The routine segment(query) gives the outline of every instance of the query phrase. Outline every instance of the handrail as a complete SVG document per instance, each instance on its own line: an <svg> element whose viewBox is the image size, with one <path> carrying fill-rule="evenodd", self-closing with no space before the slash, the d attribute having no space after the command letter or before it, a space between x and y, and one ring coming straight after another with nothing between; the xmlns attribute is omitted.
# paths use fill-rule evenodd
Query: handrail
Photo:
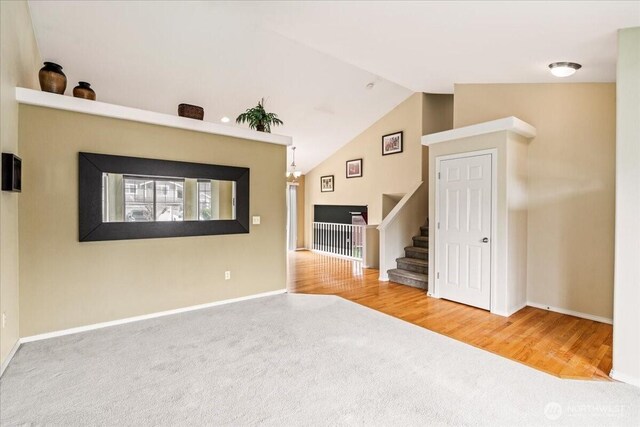
<svg viewBox="0 0 640 427"><path fill-rule="evenodd" d="M419 190L423 183L421 180L410 192L406 193L398 203L389 213L383 220L377 228L381 231L386 229L396 218L399 213L415 193Z"/></svg>

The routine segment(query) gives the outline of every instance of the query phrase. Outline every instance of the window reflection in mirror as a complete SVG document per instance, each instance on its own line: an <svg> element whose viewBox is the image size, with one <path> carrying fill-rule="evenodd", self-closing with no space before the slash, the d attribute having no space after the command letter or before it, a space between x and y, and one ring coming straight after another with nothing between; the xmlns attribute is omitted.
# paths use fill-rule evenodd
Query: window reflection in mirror
<svg viewBox="0 0 640 427"><path fill-rule="evenodd" d="M153 177L103 173L102 178L102 202L103 222L193 221L232 220L236 219L235 210L235 182L205 179Z"/></svg>

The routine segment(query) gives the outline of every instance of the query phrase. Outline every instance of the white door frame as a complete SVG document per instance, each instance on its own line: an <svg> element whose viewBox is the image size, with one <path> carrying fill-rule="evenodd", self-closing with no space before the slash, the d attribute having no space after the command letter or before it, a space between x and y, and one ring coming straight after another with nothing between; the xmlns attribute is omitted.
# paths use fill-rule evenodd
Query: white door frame
<svg viewBox="0 0 640 427"><path fill-rule="evenodd" d="M436 219L435 234L434 269L436 270L433 289L431 293L433 297L440 298L439 280L438 273L440 256L439 251L441 235L438 225L440 221L440 179L438 178L441 170L441 162L449 160L480 156L488 154L491 155L491 189L492 193L491 214L490 263L490 312L494 313L496 310L495 304L497 300L493 297L497 294L497 223L497 176L498 150L495 148L482 150L438 156L436 158L436 168L435 177L436 181L435 210Z"/></svg>

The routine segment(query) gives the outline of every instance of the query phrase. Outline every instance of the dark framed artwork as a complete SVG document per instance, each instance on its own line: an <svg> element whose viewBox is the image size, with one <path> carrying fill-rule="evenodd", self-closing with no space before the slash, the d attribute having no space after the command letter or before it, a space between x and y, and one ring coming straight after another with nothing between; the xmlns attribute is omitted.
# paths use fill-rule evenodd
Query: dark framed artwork
<svg viewBox="0 0 640 427"><path fill-rule="evenodd" d="M399 131L394 133L382 136L382 156L393 154L401 153L403 150L403 131Z"/></svg>
<svg viewBox="0 0 640 427"><path fill-rule="evenodd" d="M249 192L250 172L249 168L88 153L80 152L79 157L79 242L99 241L249 233ZM215 191L226 196L224 201L214 207L210 201ZM186 212L187 183L192 190L195 200L190 203L190 211Z"/></svg>
<svg viewBox="0 0 640 427"><path fill-rule="evenodd" d="M363 176L363 158L358 159L348 160L346 163L346 178L355 178Z"/></svg>
<svg viewBox="0 0 640 427"><path fill-rule="evenodd" d="M326 176L322 176L320 177L321 185L321 192L333 192L334 190L334 175L330 175Z"/></svg>

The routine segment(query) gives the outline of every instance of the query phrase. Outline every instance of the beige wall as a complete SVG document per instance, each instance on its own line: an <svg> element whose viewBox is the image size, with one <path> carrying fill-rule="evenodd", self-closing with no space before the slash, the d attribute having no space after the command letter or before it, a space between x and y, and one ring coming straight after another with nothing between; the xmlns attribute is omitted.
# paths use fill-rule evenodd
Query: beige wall
<svg viewBox="0 0 640 427"><path fill-rule="evenodd" d="M528 261L527 297L530 302L606 318L612 318L615 142L615 84L464 84L455 86L454 126L459 127L509 116L515 116L535 126L539 135L528 146L528 192L529 196L527 257Z"/></svg>
<svg viewBox="0 0 640 427"><path fill-rule="evenodd" d="M22 105L20 109L20 147L24 168L23 192L20 198L20 335L25 336L280 289L286 288L285 259L285 184L286 152L283 146L44 108ZM250 194L250 215L261 215L261 225L252 226L249 234L78 243L78 151L247 167L251 169ZM231 280L224 281L225 270L231 270Z"/></svg>
<svg viewBox="0 0 640 427"><path fill-rule="evenodd" d="M18 151L18 105L15 100L15 86L34 88L38 87L37 73L40 66L40 56L33 32L27 1L1 1L0 6L0 146L2 152L11 152L20 155ZM13 193L2 192L0 196L0 313L6 314L6 327L0 329L0 363L4 363L9 353L19 338L18 239L18 201L21 195Z"/></svg>
<svg viewBox="0 0 640 427"><path fill-rule="evenodd" d="M617 90L616 219L615 282L613 353L613 369L611 374L614 378L640 386L640 201L640 27L620 30L618 34Z"/></svg>
<svg viewBox="0 0 640 427"><path fill-rule="evenodd" d="M452 121L452 96L415 93L396 107L306 175L306 194L305 243L308 248L311 243L310 231L313 220L313 208L314 204L349 205L368 205L369 224L379 224L383 218L383 195L394 195L398 200L422 181L423 151L420 139L426 130L437 131L450 129ZM381 150L381 136L403 130L403 153L383 156ZM345 161L363 157L363 178L345 179ZM326 175L335 175L334 192L320 193L320 177Z"/></svg>
<svg viewBox="0 0 640 427"><path fill-rule="evenodd" d="M405 193L421 181L421 151L420 138L422 134L422 93L415 93L311 171L306 174L306 212L305 243L308 247L311 242L310 230L313 219L313 206L317 204L340 205L368 205L368 224L379 224L382 219L382 195L386 193L392 194ZM403 130L403 152L399 154L381 156L381 136ZM347 179L345 169L347 160L363 158L363 177ZM334 192L320 193L320 177L325 175L334 175Z"/></svg>
<svg viewBox="0 0 640 427"><path fill-rule="evenodd" d="M439 94L426 94L423 96L422 117L422 135L430 134L453 129L453 119L454 99L453 95ZM429 148L426 146L422 146L422 176L423 182L427 183L428 189L429 175Z"/></svg>

